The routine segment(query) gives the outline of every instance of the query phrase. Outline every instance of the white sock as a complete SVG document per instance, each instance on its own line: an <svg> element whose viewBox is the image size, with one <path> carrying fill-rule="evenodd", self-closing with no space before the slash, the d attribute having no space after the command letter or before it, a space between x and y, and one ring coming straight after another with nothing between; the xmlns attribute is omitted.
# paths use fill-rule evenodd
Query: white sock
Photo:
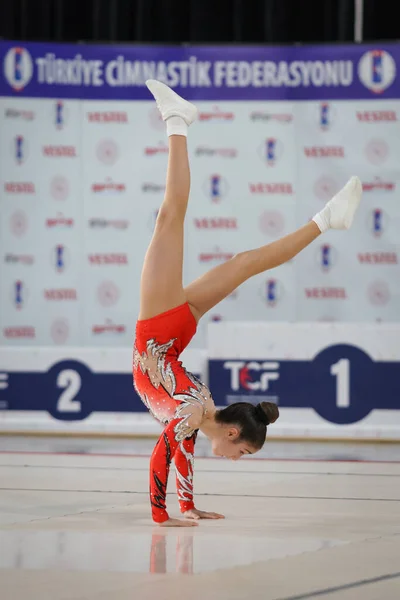
<svg viewBox="0 0 400 600"><path fill-rule="evenodd" d="M187 137L188 127L186 123L182 117L176 116L171 116L166 120L167 136L175 135L179 135Z"/></svg>
<svg viewBox="0 0 400 600"><path fill-rule="evenodd" d="M326 232L330 227L330 208L327 206L325 206L324 209L315 215L312 220L316 223L322 233Z"/></svg>

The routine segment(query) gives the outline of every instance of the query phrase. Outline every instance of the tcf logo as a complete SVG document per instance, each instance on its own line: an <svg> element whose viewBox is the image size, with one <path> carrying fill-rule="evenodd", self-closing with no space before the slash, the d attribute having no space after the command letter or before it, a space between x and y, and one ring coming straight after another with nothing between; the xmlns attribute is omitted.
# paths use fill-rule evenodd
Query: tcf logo
<svg viewBox="0 0 400 600"><path fill-rule="evenodd" d="M54 247L52 262L56 271L59 273L61 273L65 271L67 264L67 248L63 245L59 244Z"/></svg>
<svg viewBox="0 0 400 600"><path fill-rule="evenodd" d="M21 165L26 159L26 144L23 136L21 135L17 135L14 139L15 146L14 147L14 154L17 164Z"/></svg>
<svg viewBox="0 0 400 600"><path fill-rule="evenodd" d="M360 80L365 87L377 94L381 93L391 85L395 79L396 75L396 65L394 59L388 52L381 50L373 50L365 53L361 58L358 65L358 73Z"/></svg>
<svg viewBox="0 0 400 600"><path fill-rule="evenodd" d="M65 120L64 109L65 111L64 104L62 101L57 101L55 105L55 125L58 130L60 130L63 128Z"/></svg>
<svg viewBox="0 0 400 600"><path fill-rule="evenodd" d="M387 225L388 218L386 213L380 208L377 208L372 210L369 216L368 221L368 229L370 230L374 237L379 238L383 235L386 229Z"/></svg>
<svg viewBox="0 0 400 600"><path fill-rule="evenodd" d="M260 149L261 156L268 166L273 167L280 158L282 154L283 148L281 142L275 138L267 138L262 145Z"/></svg>
<svg viewBox="0 0 400 600"><path fill-rule="evenodd" d="M336 251L330 244L325 244L319 247L318 254L318 263L321 268L324 272L328 272L333 267L336 262Z"/></svg>
<svg viewBox="0 0 400 600"><path fill-rule="evenodd" d="M331 126L333 121L333 110L330 104L326 102L322 102L319 107L319 112L318 119L320 128L324 131L328 130Z"/></svg>
<svg viewBox="0 0 400 600"><path fill-rule="evenodd" d="M24 285L22 281L18 280L14 283L13 298L14 304L17 310L19 310L23 308L24 302Z"/></svg>
<svg viewBox="0 0 400 600"><path fill-rule="evenodd" d="M206 181L204 185L204 189L207 195L213 203L218 203L228 192L228 185L224 177L218 174L212 174Z"/></svg>
<svg viewBox="0 0 400 600"><path fill-rule="evenodd" d="M14 47L9 50L6 55L4 61L4 74L5 78L11 87L16 91L21 91L31 80L33 73L33 62L30 54L26 49L19 47Z"/></svg>
<svg viewBox="0 0 400 600"><path fill-rule="evenodd" d="M282 284L278 280L274 279L268 279L262 287L262 295L264 300L269 307L275 307L281 298L283 293L283 289Z"/></svg>
<svg viewBox="0 0 400 600"><path fill-rule="evenodd" d="M265 391L269 389L270 382L279 379L279 362L266 361L262 362L254 361L247 362L243 361L226 361L223 368L230 370L230 386L233 391L239 391L239 389L244 389L248 391Z"/></svg>

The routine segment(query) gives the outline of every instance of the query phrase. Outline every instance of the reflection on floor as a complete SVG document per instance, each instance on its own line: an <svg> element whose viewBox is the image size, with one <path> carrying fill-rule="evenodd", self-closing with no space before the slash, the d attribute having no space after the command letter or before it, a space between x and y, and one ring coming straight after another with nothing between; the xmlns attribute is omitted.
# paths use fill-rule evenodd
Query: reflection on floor
<svg viewBox="0 0 400 600"><path fill-rule="evenodd" d="M195 487L197 507L224 513L226 520L202 522L195 529L163 529L151 523L148 499L148 457L155 440L98 440L0 437L0 600L111 599L115 600L189 597L193 599L287 599L304 598L361 599L399 599L400 592L400 445L287 444L268 442L261 457L271 456L269 460L255 460L249 457L235 463L219 459L207 460L208 447L200 440L197 453ZM171 475L168 502L171 515L178 516L178 507Z"/></svg>

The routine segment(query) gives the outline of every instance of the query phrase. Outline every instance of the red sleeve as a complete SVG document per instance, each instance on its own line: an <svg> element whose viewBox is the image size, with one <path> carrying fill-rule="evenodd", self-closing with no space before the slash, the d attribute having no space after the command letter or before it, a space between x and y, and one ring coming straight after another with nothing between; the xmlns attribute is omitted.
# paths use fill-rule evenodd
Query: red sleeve
<svg viewBox="0 0 400 600"><path fill-rule="evenodd" d="M152 454L150 464L150 496L153 520L158 523L168 520L169 516L166 509L166 493L170 464L179 444L176 440L174 429L181 419L173 419L166 426L157 443Z"/></svg>
<svg viewBox="0 0 400 600"><path fill-rule="evenodd" d="M194 508L193 495L194 456L194 448L197 435L197 431L188 439L184 439L179 445L176 451L175 457L176 475L176 486L181 513Z"/></svg>

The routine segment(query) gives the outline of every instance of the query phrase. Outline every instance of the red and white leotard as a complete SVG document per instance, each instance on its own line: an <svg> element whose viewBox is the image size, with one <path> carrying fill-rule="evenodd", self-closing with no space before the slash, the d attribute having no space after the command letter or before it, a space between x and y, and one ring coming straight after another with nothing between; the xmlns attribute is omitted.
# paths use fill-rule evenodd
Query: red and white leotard
<svg viewBox="0 0 400 600"><path fill-rule="evenodd" d="M138 394L153 416L165 426L152 454L150 466L150 491L153 521L160 523L165 521L169 518L166 508L166 491L170 465L173 457L176 465L176 483L181 512L194 508L193 495L193 476L194 448L197 432L190 427L188 423L194 407L201 407L204 412L211 397L208 388L184 368L178 358L180 354L189 343L196 331L196 322L188 304L186 303L154 317L137 321L133 361L134 386Z"/></svg>

